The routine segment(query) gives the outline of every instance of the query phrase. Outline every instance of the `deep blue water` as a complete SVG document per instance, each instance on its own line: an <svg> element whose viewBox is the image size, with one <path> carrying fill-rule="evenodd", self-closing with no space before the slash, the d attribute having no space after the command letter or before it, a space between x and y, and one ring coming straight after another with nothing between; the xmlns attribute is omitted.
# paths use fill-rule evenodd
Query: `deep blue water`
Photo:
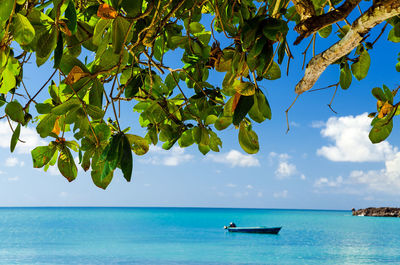
<svg viewBox="0 0 400 265"><path fill-rule="evenodd" d="M387 263L400 264L400 218L352 217L350 211L271 210L241 209L163 208L0 208L0 264L216 264L220 265L227 264L380 264ZM233 220L239 226L283 226L279 235L252 234L230 234L221 228Z"/></svg>

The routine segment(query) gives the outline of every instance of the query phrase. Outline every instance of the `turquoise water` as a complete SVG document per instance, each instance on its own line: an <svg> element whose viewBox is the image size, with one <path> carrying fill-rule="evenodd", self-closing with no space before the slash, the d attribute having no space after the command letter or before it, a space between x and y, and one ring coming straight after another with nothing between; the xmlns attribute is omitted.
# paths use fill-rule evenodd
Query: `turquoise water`
<svg viewBox="0 0 400 265"><path fill-rule="evenodd" d="M392 218L352 217L350 211L265 210L243 209L156 208L0 208L0 264L219 264L378 264L387 263L400 264L400 219ZM221 228L232 221L241 226L283 226L279 235L252 234L230 234Z"/></svg>

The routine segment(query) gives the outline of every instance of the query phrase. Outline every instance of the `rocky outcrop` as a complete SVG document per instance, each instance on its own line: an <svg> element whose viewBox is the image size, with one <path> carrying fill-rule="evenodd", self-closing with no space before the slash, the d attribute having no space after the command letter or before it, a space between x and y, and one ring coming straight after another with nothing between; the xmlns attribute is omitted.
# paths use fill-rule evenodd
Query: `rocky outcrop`
<svg viewBox="0 0 400 265"><path fill-rule="evenodd" d="M400 217L400 208L385 207L375 208L372 207L368 208L355 210L353 207L352 211L352 215L355 216L367 216L386 217Z"/></svg>

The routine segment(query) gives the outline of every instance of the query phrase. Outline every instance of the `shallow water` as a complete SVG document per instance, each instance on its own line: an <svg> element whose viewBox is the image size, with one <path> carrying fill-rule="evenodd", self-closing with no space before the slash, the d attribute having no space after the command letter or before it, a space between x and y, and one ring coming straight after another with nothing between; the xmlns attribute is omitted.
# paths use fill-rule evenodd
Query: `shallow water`
<svg viewBox="0 0 400 265"><path fill-rule="evenodd" d="M387 263L400 264L400 218L352 217L350 211L271 210L241 209L167 208L0 208L0 264L378 264ZM222 227L232 221L239 226L283 226L279 235L227 233Z"/></svg>

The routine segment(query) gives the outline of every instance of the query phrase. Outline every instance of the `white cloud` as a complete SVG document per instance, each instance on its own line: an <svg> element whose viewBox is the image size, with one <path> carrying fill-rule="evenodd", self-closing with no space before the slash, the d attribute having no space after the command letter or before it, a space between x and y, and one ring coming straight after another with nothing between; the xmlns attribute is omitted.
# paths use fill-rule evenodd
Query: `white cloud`
<svg viewBox="0 0 400 265"><path fill-rule="evenodd" d="M226 186L226 187L233 188L237 187L237 185L232 183L228 183Z"/></svg>
<svg viewBox="0 0 400 265"><path fill-rule="evenodd" d="M257 195L257 197L261 198L262 196L263 198L263 192L258 192Z"/></svg>
<svg viewBox="0 0 400 265"><path fill-rule="evenodd" d="M253 186L249 184L249 185L246 186L247 189L254 189L254 187Z"/></svg>
<svg viewBox="0 0 400 265"><path fill-rule="evenodd" d="M314 128L321 128L325 126L325 122L321 121L314 121L311 123L311 127Z"/></svg>
<svg viewBox="0 0 400 265"><path fill-rule="evenodd" d="M21 127L20 139L25 142L18 142L16 146L15 152L22 154L28 154L33 149L37 146L46 145L46 141L42 140L34 129L23 127ZM0 147L9 149L12 132L7 121L0 121ZM15 128L15 123L13 123L13 127Z"/></svg>
<svg viewBox="0 0 400 265"><path fill-rule="evenodd" d="M275 173L277 177L282 179L293 175L298 172L297 171L296 166L293 164L289 163L285 161L280 161L278 167L275 172Z"/></svg>
<svg viewBox="0 0 400 265"><path fill-rule="evenodd" d="M391 145L386 141L384 141L378 144L372 144L368 137L371 119L369 119L366 113L356 116L330 117L321 131L321 135L333 141L333 145L324 146L317 150L318 155L323 156L332 161L362 162L383 161L393 158L394 154L398 152L398 148Z"/></svg>
<svg viewBox="0 0 400 265"><path fill-rule="evenodd" d="M184 149L177 146L172 147L170 150L165 150L160 147L156 146L151 146L151 147L148 153L147 158L143 158L139 160L140 162L144 163L148 163L156 165L174 166L178 166L178 165L188 161L192 160L193 156L194 155L186 154Z"/></svg>
<svg viewBox="0 0 400 265"><path fill-rule="evenodd" d="M16 177L9 177L7 180L10 182L14 182L19 181L20 177L19 179L19 176L14 176Z"/></svg>
<svg viewBox="0 0 400 265"><path fill-rule="evenodd" d="M10 167L15 167L19 162L17 158L15 157L8 157L5 162L5 166Z"/></svg>
<svg viewBox="0 0 400 265"><path fill-rule="evenodd" d="M288 161L292 158L287 154L286 153L278 154L274 152L270 152L269 156L270 162L274 164L278 164L276 169L275 172L276 177L280 179L284 179L294 175L298 173L296 166Z"/></svg>
<svg viewBox="0 0 400 265"><path fill-rule="evenodd" d="M207 156L207 159L211 159L213 161L217 163L227 164L231 166L232 167L251 167L260 166L259 160L252 155L247 155L240 152L236 150L232 150L227 153L215 154L211 154Z"/></svg>
<svg viewBox="0 0 400 265"><path fill-rule="evenodd" d="M300 178L302 179L300 180L305 180L306 178L307 177L303 174L301 174Z"/></svg>
<svg viewBox="0 0 400 265"><path fill-rule="evenodd" d="M385 168L378 170L363 171L361 170L355 170L350 173L349 180L351 184L360 185L364 185L371 191L376 191L381 192L390 193L397 196L400 188L400 152L398 152L393 159L391 159L385 162Z"/></svg>
<svg viewBox="0 0 400 265"><path fill-rule="evenodd" d="M300 124L296 122L292 121L290 123L291 128L292 127L300 127Z"/></svg>
<svg viewBox="0 0 400 265"><path fill-rule="evenodd" d="M329 180L329 179L324 177L320 178L319 179L315 181L314 186L319 187L338 187L342 185L343 183L343 178L342 176L338 176L337 178L333 180Z"/></svg>
<svg viewBox="0 0 400 265"><path fill-rule="evenodd" d="M273 195L274 198L287 198L288 194L288 191L286 190L284 190L280 192L274 192Z"/></svg>

